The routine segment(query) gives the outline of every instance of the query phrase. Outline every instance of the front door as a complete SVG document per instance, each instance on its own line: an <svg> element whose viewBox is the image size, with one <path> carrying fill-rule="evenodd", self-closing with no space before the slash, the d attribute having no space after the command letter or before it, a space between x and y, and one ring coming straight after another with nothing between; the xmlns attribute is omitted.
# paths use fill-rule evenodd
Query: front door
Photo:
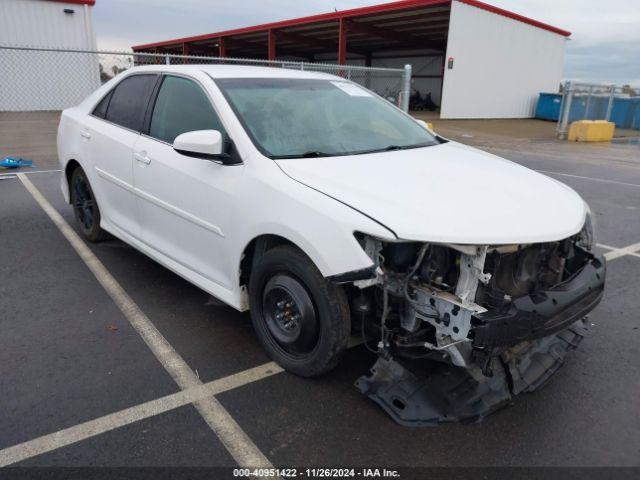
<svg viewBox="0 0 640 480"><path fill-rule="evenodd" d="M231 265L229 256L225 254L232 223L236 186L243 173L244 166L227 166L208 160L190 157L177 153L172 146L174 139L182 133L198 130L218 130L226 137L225 130L209 98L200 84L189 78L171 75L165 75L157 95L149 126L148 135L141 135L134 146L134 180L143 242L189 270L227 289L231 289L231 272L238 268Z"/></svg>

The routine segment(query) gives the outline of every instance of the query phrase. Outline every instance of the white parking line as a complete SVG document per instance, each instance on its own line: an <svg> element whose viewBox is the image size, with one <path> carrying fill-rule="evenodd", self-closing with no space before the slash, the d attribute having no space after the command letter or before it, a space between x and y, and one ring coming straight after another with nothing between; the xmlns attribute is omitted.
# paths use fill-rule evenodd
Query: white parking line
<svg viewBox="0 0 640 480"><path fill-rule="evenodd" d="M10 447L0 450L0 467L4 467L78 442L133 423L148 418L179 408L186 405L202 401L210 397L268 377L283 371L274 362L269 363L198 386L194 387L154 400L150 401L68 428Z"/></svg>
<svg viewBox="0 0 640 480"><path fill-rule="evenodd" d="M203 385L194 372L157 329L88 247L24 174L18 173L18 177L37 202L65 237L137 332L181 389L186 390ZM209 397L196 401L194 405L207 423L217 435L239 466L253 468L273 468L269 461L218 401L215 397Z"/></svg>
<svg viewBox="0 0 640 480"><path fill-rule="evenodd" d="M640 184L636 184L605 179L583 176L576 175L564 173L556 172L541 170L535 170L541 173L563 176L580 179L588 180L597 182L613 184L633 187L640 188Z"/></svg>
<svg viewBox="0 0 640 480"><path fill-rule="evenodd" d="M598 247L606 249L611 251L604 253L605 259L609 261L628 255L640 258L640 254L634 252L640 251L640 243L636 243L622 248L617 248L602 244L597 244Z"/></svg>
<svg viewBox="0 0 640 480"><path fill-rule="evenodd" d="M190 404L194 405L240 466L247 467L271 467L271 464L214 396L218 394L268 377L283 371L281 367L272 362L217 380L203 384L182 358L173 348L75 232L37 189L26 176L27 171L9 174L17 177L73 247L134 328L180 387L181 391L47 435L10 447L0 450L0 468L86 439L159 414ZM609 251L604 255L609 261L627 255L640 257L640 242L626 247L618 248L602 244L597 245ZM348 348L359 345L363 340L353 337ZM27 173L55 172L60 170L51 170Z"/></svg>
<svg viewBox="0 0 640 480"><path fill-rule="evenodd" d="M31 174L47 173L56 172L61 172L61 170L59 169L54 169L50 170L44 170L26 171L16 172L0 173L0 177L7 176L16 176L18 173L30 175Z"/></svg>

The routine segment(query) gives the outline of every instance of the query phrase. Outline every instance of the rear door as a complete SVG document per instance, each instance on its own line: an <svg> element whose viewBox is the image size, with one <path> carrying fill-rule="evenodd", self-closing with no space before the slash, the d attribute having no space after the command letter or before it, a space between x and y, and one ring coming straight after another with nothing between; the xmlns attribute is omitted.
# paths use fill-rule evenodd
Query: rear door
<svg viewBox="0 0 640 480"><path fill-rule="evenodd" d="M159 78L158 74L134 74L125 78L105 96L88 117L86 128L80 133L86 140L88 156L93 167L93 171L90 177L91 182L101 208L101 214L108 224L118 230L135 237L139 237L139 227L135 207L135 197L133 187L133 147L140 135L147 107L155 85Z"/></svg>
<svg viewBox="0 0 640 480"><path fill-rule="evenodd" d="M140 136L134 147L134 180L143 241L167 257L193 272L227 289L231 288L230 272L235 271L230 265L230 258L225 253L230 234L234 208L234 192L244 170L243 165L224 165L208 160L186 156L176 152L171 145L177 136L188 131L203 130L219 130L226 139L226 130L210 99L202 85L192 78L166 74L163 78L153 105L147 133Z"/></svg>

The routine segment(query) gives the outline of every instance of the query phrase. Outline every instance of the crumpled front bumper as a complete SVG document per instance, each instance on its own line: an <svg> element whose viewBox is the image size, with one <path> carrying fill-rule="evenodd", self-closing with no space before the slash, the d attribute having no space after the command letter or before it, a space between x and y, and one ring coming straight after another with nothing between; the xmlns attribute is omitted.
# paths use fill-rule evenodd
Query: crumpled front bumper
<svg viewBox="0 0 640 480"><path fill-rule="evenodd" d="M490 359L491 375L484 375L478 367L468 369L432 362L432 371L423 371L424 363L413 367L382 355L371 369L371 376L361 376L356 382L357 388L386 411L396 422L404 426L432 426L442 423L458 422L465 423L479 422L492 413L510 404L516 395L533 392L543 387L562 366L568 352L576 348L587 333L587 322L581 319L555 335L523 343L516 347Z"/></svg>
<svg viewBox="0 0 640 480"><path fill-rule="evenodd" d="M570 279L546 291L515 299L506 313L487 312L475 315L471 332L475 352L484 352L485 369L476 364L466 368L452 367L446 364L434 365L430 371L423 370L424 364L415 365L410 362L401 362L382 354L371 370L371 375L360 377L355 384L359 390L383 408L397 423L407 426L425 426L448 422L478 422L493 412L509 404L515 395L538 390L560 369L569 351L577 347L587 332L588 326L585 317L600 301L603 295L606 270L604 258L583 251L587 261Z"/></svg>
<svg viewBox="0 0 640 480"><path fill-rule="evenodd" d="M514 299L509 309L505 312L495 312L491 311L474 315L472 331L474 347L485 348L512 346L524 341L537 339L549 336L567 328L578 320L584 317L597 306L603 296L606 273L606 266L604 258L589 253L587 263L568 280L548 290Z"/></svg>

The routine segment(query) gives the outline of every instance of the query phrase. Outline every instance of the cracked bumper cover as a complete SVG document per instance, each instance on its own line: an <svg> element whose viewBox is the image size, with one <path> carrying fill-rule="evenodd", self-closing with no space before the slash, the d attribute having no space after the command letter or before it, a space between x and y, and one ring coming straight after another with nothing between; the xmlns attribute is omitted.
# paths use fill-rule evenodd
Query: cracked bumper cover
<svg viewBox="0 0 640 480"><path fill-rule="evenodd" d="M548 290L514 299L510 309L501 313L489 311L482 314L474 315L472 332L474 346L483 348L508 347L524 341L537 339L549 336L567 328L578 320L584 317L598 305L603 295L606 272L605 262L602 257L591 255L589 261L570 279Z"/></svg>
<svg viewBox="0 0 640 480"><path fill-rule="evenodd" d="M472 371L463 368L441 365L428 374L407 368L393 359L380 357L371 369L372 375L360 377L356 382L357 388L386 411L399 425L416 427L455 422L468 423L479 422L492 413L506 406L520 393L532 392L544 386L561 367L568 352L576 348L586 334L587 326L585 320L579 320L568 328L552 336L524 343L515 351L491 358L492 376L484 376L476 369Z"/></svg>
<svg viewBox="0 0 640 480"><path fill-rule="evenodd" d="M408 368L391 358L380 357L371 370L372 375L358 378L356 385L360 391L383 408L397 423L407 426L426 426L450 422L477 422L511 402L514 396L539 389L560 369L568 352L577 347L587 332L587 323L584 318L600 301L603 294L606 271L604 259L588 253L588 261L572 278L546 291L515 299L508 311L502 313L486 312L475 316L473 345L494 353L488 358L492 373L487 377L476 365L470 369L455 367L441 367L430 373Z"/></svg>

